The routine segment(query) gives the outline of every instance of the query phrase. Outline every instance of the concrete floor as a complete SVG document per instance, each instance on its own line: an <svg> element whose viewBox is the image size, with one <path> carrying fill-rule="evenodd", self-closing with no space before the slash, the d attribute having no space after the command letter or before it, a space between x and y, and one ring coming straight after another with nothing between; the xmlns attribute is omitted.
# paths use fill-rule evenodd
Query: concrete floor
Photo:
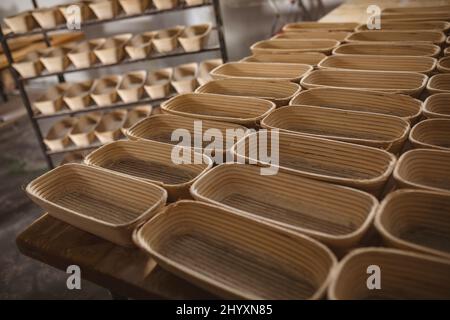
<svg viewBox="0 0 450 320"><path fill-rule="evenodd" d="M0 253L0 299L110 299L110 295L106 290L86 281L82 281L82 290L68 290L66 286L67 275L63 272L22 255L18 250L15 244L15 237L41 214L42 210L30 201L23 190L27 183L44 172L46 168L45 161L42 155L37 141L34 135L31 124L27 117L24 117L13 125L5 127L0 127ZM6 103L0 103L0 110L21 107L20 97L10 95L10 101Z"/></svg>

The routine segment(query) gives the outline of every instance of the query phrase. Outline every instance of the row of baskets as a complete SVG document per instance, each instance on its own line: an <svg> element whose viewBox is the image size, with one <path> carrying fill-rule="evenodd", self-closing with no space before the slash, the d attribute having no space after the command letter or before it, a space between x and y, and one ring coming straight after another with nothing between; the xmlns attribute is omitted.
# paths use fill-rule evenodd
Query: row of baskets
<svg viewBox="0 0 450 320"><path fill-rule="evenodd" d="M44 142L50 151L59 151L63 150L72 144L78 147L88 147L99 143L102 144L114 141L120 139L128 128L151 114L153 108L149 105L135 107L129 110L116 110L106 113L91 113L77 117L68 117L58 121L50 128L44 139Z"/></svg>
<svg viewBox="0 0 450 320"><path fill-rule="evenodd" d="M188 6L204 4L207 0L111 0L83 0L54 7L42 8L31 11L27 11L4 19L5 24L15 33L20 33L30 31L38 27L45 28L53 28L58 26L67 22L76 21L84 22L97 19L99 20L112 19L121 14L122 10L126 15L132 15L141 14L148 10L165 10L175 8L183 3Z"/></svg>
<svg viewBox="0 0 450 320"><path fill-rule="evenodd" d="M55 114L67 108L72 111L76 111L95 106L109 106L119 103L119 99L125 103L129 103L136 102L144 98L144 91L150 99L161 99L172 95L174 91L178 93L193 92L199 84L203 84L209 81L209 70L222 63L221 59L213 59L203 61L199 65L196 63L190 63L179 65L173 68L168 68L160 69L148 72L143 70L130 72L122 76L118 75L110 75L94 80L88 80L83 82L59 84L50 88L43 94L34 101L33 106L40 114L47 115Z"/></svg>
<svg viewBox="0 0 450 320"><path fill-rule="evenodd" d="M172 28L161 30L147 32L133 36L131 33L115 35L109 38L101 38L88 40L62 47L53 47L30 53L20 60L11 64L23 78L39 76L44 70L50 73L54 73L61 72L69 68L72 64L76 69L87 68L99 63L108 65L118 63L127 57L132 60L144 59L152 52L153 48L160 53L167 53L176 49L179 42L186 52L192 52L202 50L207 43L211 29L211 24L202 24L188 27L177 26Z"/></svg>

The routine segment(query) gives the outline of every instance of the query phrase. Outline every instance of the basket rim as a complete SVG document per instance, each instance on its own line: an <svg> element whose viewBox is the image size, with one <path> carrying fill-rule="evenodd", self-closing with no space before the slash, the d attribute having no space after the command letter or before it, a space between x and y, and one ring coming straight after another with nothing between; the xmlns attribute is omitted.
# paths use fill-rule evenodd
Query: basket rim
<svg viewBox="0 0 450 320"><path fill-rule="evenodd" d="M57 204L50 201L40 195L35 194L32 189L37 184L49 176L70 167L86 167L90 170L96 170L104 173L123 178L123 176L106 170L102 168L94 168L85 164L70 163L61 165L47 172L28 183L25 189L28 194L39 199L41 201L46 203L47 205L52 206L76 216L108 227L116 229L130 226L152 213L157 208L166 203L168 195L165 189L152 183L143 181L132 177L125 177L135 182L147 184L149 188L153 188L161 193L161 196L159 200L149 208L143 212L133 220L123 223L116 224L109 222L90 216L82 214L76 211Z"/></svg>
<svg viewBox="0 0 450 320"><path fill-rule="evenodd" d="M338 261L335 255L327 246L315 239L303 234L300 234L272 225L260 220L252 220L238 212L227 210L226 208L214 204L190 200L180 200L166 206L153 217L133 231L132 237L133 241L137 246L150 254L155 260L180 271L203 282L223 289L223 285L212 277L205 276L200 273L173 261L158 252L144 240L142 233L146 225L151 225L155 219L160 219L158 216L167 215L169 211L178 206L188 204L198 205L208 207L212 210L217 210L225 212L249 223L257 224L263 228L288 236L291 240L299 239L319 248L330 258L330 266L325 280L321 284L309 299L317 299L324 295L332 279L332 269L336 266ZM232 294L238 297L245 298L246 296L235 290L227 289L228 293Z"/></svg>

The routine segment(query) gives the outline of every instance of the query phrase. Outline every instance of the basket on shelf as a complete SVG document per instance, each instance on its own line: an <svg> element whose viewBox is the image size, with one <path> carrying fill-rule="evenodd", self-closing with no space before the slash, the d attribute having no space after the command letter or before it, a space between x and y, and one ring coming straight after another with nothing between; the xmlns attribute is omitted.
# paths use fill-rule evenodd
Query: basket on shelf
<svg viewBox="0 0 450 320"><path fill-rule="evenodd" d="M419 100L406 95L402 95L390 93L370 91L350 89L332 88L315 88L307 90L303 90L290 101L289 105L303 106L302 105L354 111L368 112L396 116L401 118L411 123L415 123L421 115L422 109L422 102Z"/></svg>
<svg viewBox="0 0 450 320"><path fill-rule="evenodd" d="M74 124L75 120L69 117L58 121L52 125L45 137L44 142L48 148L48 149L52 151L63 150L70 142L68 135Z"/></svg>
<svg viewBox="0 0 450 320"><path fill-rule="evenodd" d="M439 149L443 150L450 151L450 119L428 119L420 122L413 127L411 131L409 136L409 140L412 145L417 148L424 148Z"/></svg>
<svg viewBox="0 0 450 320"><path fill-rule="evenodd" d="M437 64L437 70L442 73L450 73L450 57L447 56L440 59Z"/></svg>
<svg viewBox="0 0 450 320"><path fill-rule="evenodd" d="M60 10L56 7L53 7L49 8L44 8L36 9L32 11L32 15L37 22L40 27L43 28L53 28L65 22L65 19L63 15Z"/></svg>
<svg viewBox="0 0 450 320"><path fill-rule="evenodd" d="M117 140L121 137L122 132L121 129L126 120L127 112L126 110L116 110L103 114L103 115L95 128L94 132L99 141L103 144Z"/></svg>
<svg viewBox="0 0 450 320"><path fill-rule="evenodd" d="M34 101L33 106L38 109L41 114L46 115L54 114L62 109L64 105L63 98L64 91L64 87L57 85L48 88L45 93L40 96Z"/></svg>
<svg viewBox="0 0 450 320"><path fill-rule="evenodd" d="M78 18L80 22L85 22L92 19L94 16L94 14L89 6L90 1L78 1L78 2L62 5L59 6L59 9L66 21L71 22L76 22Z"/></svg>
<svg viewBox="0 0 450 320"><path fill-rule="evenodd" d="M450 276L450 262L445 259L403 250L372 247L374 248L363 248L352 251L341 260L333 272L334 276L328 289L328 297L333 300L351 300L370 299L384 300L388 299L397 300L422 299L450 299L450 284L447 280ZM369 266L377 266L382 273L381 290L369 289L367 285Z"/></svg>
<svg viewBox="0 0 450 320"><path fill-rule="evenodd" d="M450 241L448 237L450 233L450 196L437 192L417 190L398 190L388 195L382 202L375 219L375 226L388 246L411 251L416 251L445 258L450 260Z"/></svg>
<svg viewBox="0 0 450 320"><path fill-rule="evenodd" d="M342 70L316 70L305 76L300 82L301 86L308 89L320 87L335 88L344 88L385 92L406 94L417 98L422 92L426 86L428 79L426 75L418 73L408 72L390 72Z"/></svg>
<svg viewBox="0 0 450 320"><path fill-rule="evenodd" d="M286 32L291 31L342 31L353 32L358 25L357 23L347 22L343 23L339 22L323 23L325 22L296 22L294 23L289 23L284 26L282 30Z"/></svg>
<svg viewBox="0 0 450 320"><path fill-rule="evenodd" d="M165 10L172 9L178 6L179 2L179 0L152 0L153 3L158 10Z"/></svg>
<svg viewBox="0 0 450 320"><path fill-rule="evenodd" d="M440 74L437 74L431 77L428 82L427 86L427 90L430 94L443 93L450 93L450 73L444 73Z"/></svg>
<svg viewBox="0 0 450 320"><path fill-rule="evenodd" d="M30 11L26 11L19 14L12 16L7 17L3 19L4 23L15 33L19 33L26 32L30 31L37 27L37 23L35 19L33 17Z"/></svg>
<svg viewBox="0 0 450 320"><path fill-rule="evenodd" d="M425 100L424 105L423 113L426 118L441 118L450 119L450 92L448 93L440 93L434 94L430 96Z"/></svg>
<svg viewBox="0 0 450 320"><path fill-rule="evenodd" d="M120 5L124 12L128 15L133 15L142 14L145 10L149 8L151 0L119 0Z"/></svg>
<svg viewBox="0 0 450 320"><path fill-rule="evenodd" d="M175 145L180 142L177 140L172 140L172 134L175 130L180 129L187 130L190 134L192 138L190 142L192 148L199 152L204 152L203 148L208 147L209 141L203 141L203 137L206 131L210 129L219 130L224 138L227 136L227 131L240 132L240 136L247 134L248 129L243 126L227 122L223 122L207 120L203 120L167 114L155 114L137 123L132 127L127 130L126 135L131 140L150 140ZM221 149L212 150L211 155L214 156L218 153L220 155L224 155L232 145L229 146L224 142ZM203 142L199 147L194 143L196 138Z"/></svg>
<svg viewBox="0 0 450 320"><path fill-rule="evenodd" d="M250 97L240 97L212 94L206 94L188 93L176 96L162 103L161 108L164 113L172 114L205 120L212 120L230 122L250 127L257 127L260 121L273 110L275 109L275 103L266 100Z"/></svg>
<svg viewBox="0 0 450 320"><path fill-rule="evenodd" d="M393 175L400 188L416 188L434 191L450 193L450 152L448 151L428 149L415 149L406 152L399 158Z"/></svg>
<svg viewBox="0 0 450 320"><path fill-rule="evenodd" d="M282 131L305 135L318 137L382 148L395 154L400 151L404 143L407 138L410 127L408 122L400 118L388 115L335 109L311 106L289 106L276 109L263 119L261 122L262 127L272 129L278 128Z"/></svg>
<svg viewBox="0 0 450 320"><path fill-rule="evenodd" d="M346 37L350 35L350 32L340 31L329 31L331 32L325 31L297 31L293 32L285 32L278 34L270 39L293 39L300 40L304 39L313 40L319 39L324 40L330 40L345 41Z"/></svg>
<svg viewBox="0 0 450 320"><path fill-rule="evenodd" d="M273 138L277 139L277 145L279 156L278 163L279 171L291 174L352 187L369 192L375 195L379 195L394 168L396 159L393 155L386 151L370 147L330 140L316 137L306 136L283 132L279 132ZM267 149L271 150L273 142L271 133L254 132L244 137L234 145L232 151L238 160L243 160L247 163L269 166L269 162L258 154L258 148L264 148L263 144L253 142L263 142Z"/></svg>
<svg viewBox="0 0 450 320"><path fill-rule="evenodd" d="M184 2L185 2L187 6L192 6L201 5L205 3L207 1L205 0L184 0Z"/></svg>
<svg viewBox="0 0 450 320"><path fill-rule="evenodd" d="M331 184L281 172L274 174L261 174L261 168L257 166L238 164L222 164L209 171L194 183L191 188L191 193L195 199L221 206L253 220L260 221L301 234L305 234L319 240L335 249L346 249L356 245L368 230L373 220L378 203L375 197L363 191L338 185Z"/></svg>
<svg viewBox="0 0 450 320"><path fill-rule="evenodd" d="M202 24L193 25L186 27L180 35L179 34L178 40L180 44L183 48L185 52L193 52L202 50L206 45L208 41L212 28L212 23L206 23Z"/></svg>
<svg viewBox="0 0 450 320"><path fill-rule="evenodd" d="M128 110L127 114L126 119L121 129L123 134L126 135L128 129L140 121L148 117L152 112L152 106L148 104L149 105L141 105Z"/></svg>
<svg viewBox="0 0 450 320"><path fill-rule="evenodd" d="M336 48L341 42L334 40L318 39L314 40L284 39L276 39L274 40L264 40L257 42L250 47L253 54L265 54L269 53L280 54L286 54L306 52L318 52L326 54L330 54L334 48Z"/></svg>
<svg viewBox="0 0 450 320"><path fill-rule="evenodd" d="M145 82L147 73L143 70L137 71L130 72L124 75L121 79L120 83L118 87L117 92L120 97L125 103L138 101L142 95L144 91L143 87Z"/></svg>
<svg viewBox="0 0 450 320"><path fill-rule="evenodd" d="M176 66L173 70L172 78L171 83L172 85L179 94L188 93L195 91L195 90L198 85L197 80L198 66L196 62L192 63L188 63Z"/></svg>
<svg viewBox="0 0 450 320"><path fill-rule="evenodd" d="M145 83L144 88L147 94L153 99L160 99L166 97L170 94L170 83L172 78L173 70L172 68L165 68L149 72Z"/></svg>
<svg viewBox="0 0 450 320"><path fill-rule="evenodd" d="M69 133L69 138L76 146L81 147L86 147L92 144L96 137L94 131L101 117L101 114L95 113L90 113L81 116L77 119L73 127Z"/></svg>
<svg viewBox="0 0 450 320"><path fill-rule="evenodd" d="M429 75L435 70L437 63L437 59L431 57L417 56L388 56L366 55L336 55L332 56L329 56L322 60L318 65L318 69L342 69L353 70L388 71L415 72L421 73Z"/></svg>
<svg viewBox="0 0 450 320"><path fill-rule="evenodd" d="M253 221L217 206L193 201L184 200L170 205L139 229L134 238L135 243L151 255L161 267L220 297L234 299L319 299L323 297L331 275L331 271L337 260L329 249L320 243L308 237L301 236L294 233Z"/></svg>
<svg viewBox="0 0 450 320"><path fill-rule="evenodd" d="M96 61L96 56L93 51L98 48L106 39L101 38L87 41L83 41L77 44L78 45L66 54L72 63L76 68L87 68L93 65Z"/></svg>
<svg viewBox="0 0 450 320"><path fill-rule="evenodd" d="M55 73L64 71L70 64L70 61L66 55L69 50L66 48L58 47L51 48L45 49L41 51L40 60L45 68L49 73Z"/></svg>
<svg viewBox="0 0 450 320"><path fill-rule="evenodd" d="M182 164L177 164L172 161L172 154L173 146L163 143L151 141L117 141L101 147L88 155L85 159L86 164L99 167L146 181L153 183L165 189L168 193L168 201L174 201L185 198L190 198L189 188L196 179L212 167L212 160L208 157L194 151L185 149L185 152L189 152L191 163Z"/></svg>
<svg viewBox="0 0 450 320"><path fill-rule="evenodd" d="M132 38L132 34L128 33L124 33L107 39L103 42L96 48L94 49L94 53L101 62L103 64L113 64L117 63L123 59L125 55L125 49L124 51L125 44Z"/></svg>
<svg viewBox="0 0 450 320"><path fill-rule="evenodd" d="M382 22L382 30L389 30L398 31L407 30L411 31L416 30L422 31L423 30L432 30L442 32L446 32L450 30L450 23L445 21L414 21L410 22L406 21L394 21L390 22ZM355 31L368 31L367 22L358 26Z"/></svg>
<svg viewBox="0 0 450 320"><path fill-rule="evenodd" d="M282 106L287 105L294 95L298 94L301 90L301 87L295 83L287 81L271 81L258 79L236 78L228 78L224 79L211 81L196 89L195 93L208 93L235 96L241 96L254 97L268 100L273 102L278 106Z"/></svg>
<svg viewBox="0 0 450 320"><path fill-rule="evenodd" d="M429 42L438 45L442 45L445 41L446 38L444 33L442 32L430 30L399 31L387 30L379 30L375 31L361 31L353 33L348 36L345 41L350 43L353 42L420 42Z"/></svg>
<svg viewBox="0 0 450 320"><path fill-rule="evenodd" d="M66 105L73 111L80 110L85 108L91 104L91 97L90 95L93 82L91 79L86 81L76 83L72 83L65 92L63 99Z"/></svg>
<svg viewBox="0 0 450 320"><path fill-rule="evenodd" d="M305 64L313 66L317 65L322 59L326 57L326 55L322 53L316 52L302 52L304 53L280 54L258 54L246 57L241 60L241 62L256 62L260 63L262 62L269 63L267 62L284 63L294 63Z"/></svg>
<svg viewBox="0 0 450 320"><path fill-rule="evenodd" d="M210 72L213 79L236 78L258 78L267 79L275 81L289 81L298 82L304 76L313 70L312 66L303 64L279 63L262 63L240 62L230 62L219 66Z"/></svg>
<svg viewBox="0 0 450 320"><path fill-rule="evenodd" d="M436 57L441 53L441 48L436 45L428 43L416 43L412 44L396 43L349 43L347 44L342 44L333 50L333 55L382 55L405 56L421 56Z"/></svg>
<svg viewBox="0 0 450 320"><path fill-rule="evenodd" d="M218 66L223 64L223 60L220 58L216 59L213 59L205 60L199 63L197 80L199 84L199 85L203 85L212 80L212 78L210 74L210 72Z"/></svg>
<svg viewBox="0 0 450 320"><path fill-rule="evenodd" d="M91 9L97 18L98 19L102 20L107 19L111 19L117 16L119 12L120 8L119 7L118 0L97 0L95 1L90 1L89 4L90 9Z"/></svg>
<svg viewBox="0 0 450 320"><path fill-rule="evenodd" d="M12 67L20 74L20 76L24 78L33 77L40 75L44 67L43 66L40 60L40 52L30 52L21 59L17 61L12 63Z"/></svg>
<svg viewBox="0 0 450 320"><path fill-rule="evenodd" d="M113 104L117 101L117 91L121 80L121 76L115 75L111 75L109 76L105 76L99 79L96 79L93 84L91 90L91 94L90 94L92 98L98 106L105 106Z"/></svg>
<svg viewBox="0 0 450 320"><path fill-rule="evenodd" d="M26 191L32 200L54 217L78 228L122 246L133 247L132 236L133 230L144 221L150 218L165 205L167 194L164 189L153 184L137 179L117 174L109 171L80 164L68 164L52 170L34 180L27 185Z"/></svg>
<svg viewBox="0 0 450 320"><path fill-rule="evenodd" d="M179 35L183 32L185 26L176 26L171 28L154 31L152 43L156 50L161 53L167 53L172 51L176 49L178 45L178 40Z"/></svg>
<svg viewBox="0 0 450 320"><path fill-rule="evenodd" d="M130 39L129 43L125 46L125 50L128 55L132 60L143 59L147 57L152 50L152 44L153 32L145 32L140 34L139 34Z"/></svg>

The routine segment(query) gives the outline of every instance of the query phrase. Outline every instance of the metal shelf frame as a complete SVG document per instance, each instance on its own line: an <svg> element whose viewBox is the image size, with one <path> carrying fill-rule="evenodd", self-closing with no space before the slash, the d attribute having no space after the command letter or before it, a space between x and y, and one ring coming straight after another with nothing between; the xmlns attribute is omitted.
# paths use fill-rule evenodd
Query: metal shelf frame
<svg viewBox="0 0 450 320"><path fill-rule="evenodd" d="M32 80L50 77L57 77L59 82L65 82L64 75L65 74L98 69L110 68L122 65L127 65L152 60L194 55L206 52L220 52L221 58L225 63L228 59L224 34L224 29L219 0L209 0L203 4L192 6L181 5L175 8L164 10L148 9L143 14L129 15L123 14L112 19L94 20L90 20L81 24L81 28L85 27L144 17L152 15L156 15L211 6L213 8L215 21L215 29L217 32L219 44L196 52L184 52L180 48L176 51L168 54L153 54L143 59L134 60L126 59L118 63L106 65L101 64L97 64L87 68L70 68L62 72L54 73L45 73L35 77L26 78L22 78L12 66L14 61L11 50L8 44L9 39L42 33L48 46L50 45L47 33L55 31L70 31L65 24L53 28L45 29L39 28L29 32L4 34L0 25L0 41L16 85L31 122L40 147L49 169L56 167L51 156L76 151L94 149L102 144L96 144L86 147L80 147L72 146L62 150L54 151L49 151L43 141L43 135L39 123L40 120L64 116L73 116L77 114L101 111L107 111L122 108L129 108L137 105L146 104L159 104L172 96L161 99L151 99L147 98L131 103L118 103L108 106L93 106L85 109L73 111L67 110L50 115L35 114L29 97L26 88L26 84L28 80ZM33 8L38 8L36 0L32 0Z"/></svg>

